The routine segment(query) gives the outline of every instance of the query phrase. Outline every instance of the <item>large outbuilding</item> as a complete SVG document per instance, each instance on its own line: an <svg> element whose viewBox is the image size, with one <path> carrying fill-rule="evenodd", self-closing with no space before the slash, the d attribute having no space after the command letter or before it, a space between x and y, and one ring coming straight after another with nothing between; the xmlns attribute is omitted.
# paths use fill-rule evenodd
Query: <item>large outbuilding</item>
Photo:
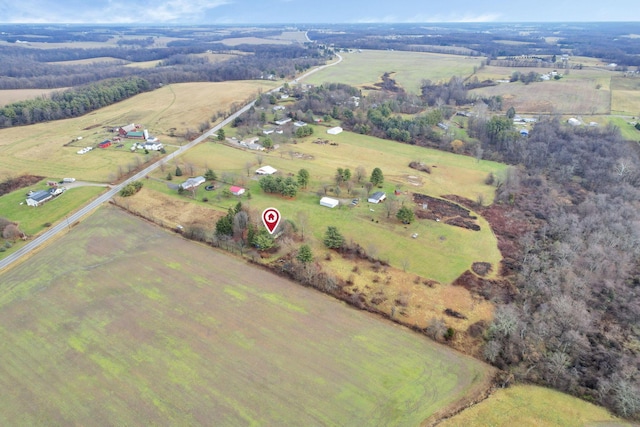
<svg viewBox="0 0 640 427"><path fill-rule="evenodd" d="M334 127L327 130L327 133L332 135L336 135L343 132L343 128L339 127Z"/></svg>
<svg viewBox="0 0 640 427"><path fill-rule="evenodd" d="M277 172L277 169L267 165L267 166L260 167L260 168L256 170L256 174L261 175L271 175Z"/></svg>
<svg viewBox="0 0 640 427"><path fill-rule="evenodd" d="M368 197L368 202L376 204L382 202L386 199L386 193L382 192L376 192L374 193Z"/></svg>
<svg viewBox="0 0 640 427"><path fill-rule="evenodd" d="M320 205L326 207L333 208L339 205L339 200L327 197L322 197L320 200Z"/></svg>

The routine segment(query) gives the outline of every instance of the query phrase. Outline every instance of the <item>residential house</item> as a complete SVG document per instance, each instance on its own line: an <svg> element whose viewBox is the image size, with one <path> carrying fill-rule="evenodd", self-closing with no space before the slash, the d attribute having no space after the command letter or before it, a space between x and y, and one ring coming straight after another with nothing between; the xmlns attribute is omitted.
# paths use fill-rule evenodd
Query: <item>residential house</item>
<svg viewBox="0 0 640 427"><path fill-rule="evenodd" d="M181 187L186 190L190 190L194 189L206 181L204 177L202 176L196 176L198 177L193 177L186 180L184 183L180 184Z"/></svg>
<svg viewBox="0 0 640 427"><path fill-rule="evenodd" d="M245 193L245 189L241 187L237 186L231 186L229 190L234 195L239 196Z"/></svg>
<svg viewBox="0 0 640 427"><path fill-rule="evenodd" d="M276 125L281 126L288 123L292 121L292 119L287 117L276 121L275 122Z"/></svg>
<svg viewBox="0 0 640 427"><path fill-rule="evenodd" d="M163 149L163 144L159 143L146 142L142 147L147 150L152 151L159 151Z"/></svg>
<svg viewBox="0 0 640 427"><path fill-rule="evenodd" d="M36 207L40 205L53 198L53 193L48 190L42 190L31 193L26 200L27 205Z"/></svg>

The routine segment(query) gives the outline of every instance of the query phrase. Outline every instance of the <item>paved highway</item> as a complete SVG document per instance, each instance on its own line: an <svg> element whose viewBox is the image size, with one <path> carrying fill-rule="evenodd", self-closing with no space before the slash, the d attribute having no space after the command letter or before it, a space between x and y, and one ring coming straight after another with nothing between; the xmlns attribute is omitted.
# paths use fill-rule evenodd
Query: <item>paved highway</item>
<svg viewBox="0 0 640 427"><path fill-rule="evenodd" d="M67 216L65 220L51 227L15 252L0 260L0 271L6 269L43 245L52 238L68 229L78 221L98 208L100 205L109 200L119 192L123 187L132 182L143 178L161 166L161 164L166 163L181 155L186 151L218 132L218 130L230 123L236 118L248 110L254 105L255 101L252 101L236 112L197 138L142 170L126 180L110 189L77 211ZM324 68L335 65L341 62L343 58L339 55L337 55L339 59L336 62L318 67L297 78L298 81ZM281 87L279 87L269 92L269 93L278 91Z"/></svg>

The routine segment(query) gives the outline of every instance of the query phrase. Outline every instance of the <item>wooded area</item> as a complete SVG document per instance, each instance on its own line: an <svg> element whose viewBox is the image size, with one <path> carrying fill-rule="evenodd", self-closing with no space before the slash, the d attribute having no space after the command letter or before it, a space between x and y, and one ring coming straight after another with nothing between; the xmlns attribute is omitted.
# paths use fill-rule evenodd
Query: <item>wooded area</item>
<svg viewBox="0 0 640 427"><path fill-rule="evenodd" d="M527 139L515 131L512 120L502 115L492 115L486 105L469 122L469 132L479 143L466 142L464 150L470 155L502 161L514 165L504 179L496 182L496 202L520 228L509 235L511 253L503 253L506 259L502 274L518 288L516 294L499 290L481 294L498 304L495 320L486 331L485 358L508 373L505 382L514 379L546 385L604 405L626 417L640 417L640 328L640 268L640 214L636 205L640 197L640 158L637 145L623 140L615 127L570 127L554 117L537 122ZM436 146L447 150L453 147L432 129L450 109L446 104L412 118L402 118L399 113L430 105L428 92L421 99L391 92L370 95L357 106L348 102L357 90L341 85L327 85L299 95L300 99L289 114L295 117L308 109L317 115L327 114L342 121L345 128L407 143ZM443 96L449 93L448 84L436 90ZM475 201L467 201L472 209Z"/></svg>

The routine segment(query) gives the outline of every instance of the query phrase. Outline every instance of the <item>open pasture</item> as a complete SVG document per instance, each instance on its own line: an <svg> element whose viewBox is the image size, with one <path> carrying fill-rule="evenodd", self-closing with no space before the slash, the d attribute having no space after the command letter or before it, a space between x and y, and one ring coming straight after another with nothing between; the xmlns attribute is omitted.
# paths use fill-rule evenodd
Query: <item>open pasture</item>
<svg viewBox="0 0 640 427"><path fill-rule="evenodd" d="M612 90L612 105L611 109L613 114L620 114L638 117L640 114L640 77L614 77L611 82Z"/></svg>
<svg viewBox="0 0 640 427"><path fill-rule="evenodd" d="M52 93L58 91L62 91L66 89L64 87L59 89L12 89L0 90L0 107L13 103L26 100L33 99L43 96L47 96Z"/></svg>
<svg viewBox="0 0 640 427"><path fill-rule="evenodd" d="M317 192L325 185L331 188L335 187L333 177L337 168L350 168L353 174L359 165L365 168L367 181L373 168L380 167L385 177L384 191L392 198L395 189L399 188L401 193L396 202L412 204L411 192L435 195L456 194L475 200L480 193L487 204L493 200L493 187L485 185L483 181L490 171L499 176L507 166L487 161L476 162L474 158L392 142L346 132L330 138L337 146L312 143L325 128L317 126L315 135L300 143L286 146L269 154L261 153L263 164L273 166L284 174L295 174L303 167L310 172L311 182L307 189L300 192L294 201L266 194L260 188L253 171L259 167L256 153L232 148L222 144L210 143L201 144L184 155L181 161L195 165L203 174L205 163L220 176L227 174L250 189L253 198L248 202L258 211L274 204L286 218L296 221L298 211L307 211L309 218L309 231L319 249L326 226L335 225L349 238L366 248L375 248L379 257L398 267L408 263L410 272L448 284L470 267L473 262L482 261L493 263L495 272L501 258L495 237L485 220L479 217L480 231L472 231L427 220L416 221L409 225L401 225L392 213L389 219L385 204L369 205L362 184L354 187L362 201L359 206L330 209L320 206ZM408 168L411 160L420 160L433 167L430 175ZM349 201L352 197L343 186L340 198ZM159 184L158 191L166 192L166 186ZM412 233L417 233L420 238L412 239ZM156 172L157 178L162 178L162 172ZM305 154L302 159L294 153ZM329 196L336 197L335 193L327 192ZM200 191L199 198L206 194Z"/></svg>
<svg viewBox="0 0 640 427"><path fill-rule="evenodd" d="M0 354L4 362L0 368L0 384L11 391L0 396L0 421L5 425L63 424L68 425L110 424L121 425L416 425L463 398L483 390L493 370L484 364L426 340L409 331L343 305L326 296L152 226L113 207L103 207L53 246L43 249L28 262L0 275Z"/></svg>
<svg viewBox="0 0 640 427"><path fill-rule="evenodd" d="M630 426L631 424L614 416L605 409L566 394L553 390L541 387L528 385L517 385L504 389L498 389L487 399L465 410L459 414L441 423L442 427L482 427L486 426L505 427L518 426L553 427L562 426L566 427L601 426Z"/></svg>
<svg viewBox="0 0 640 427"><path fill-rule="evenodd" d="M604 75L600 72L588 70L571 70L570 74L559 80L553 80L531 83L527 85L521 82L501 83L496 86L476 89L469 93L481 96L501 96L503 100L503 111L513 106L518 113L535 114L593 115L605 115L610 114L611 104L610 76ZM540 73L550 71L550 69L525 69L513 70L506 67L503 72L509 74L514 71L525 73L532 71ZM478 76L479 80L498 71L483 70L483 74Z"/></svg>
<svg viewBox="0 0 640 427"><path fill-rule="evenodd" d="M145 157L139 154L134 155L125 150L112 147L102 150L94 150L84 155L77 155L78 144L65 146L74 138L82 136L81 146L95 145L105 139L112 137L111 128L131 123L139 123L146 127L166 145L179 145L182 140L169 136L173 133L179 135L188 129L197 130L200 123L209 121L216 112L229 110L230 104L241 103L256 96L257 91L270 89L276 84L264 81L240 81L217 83L190 83L169 85L93 112L78 118L0 130L0 140L1 174L15 174L30 173L50 177L74 176L79 179L93 181L110 181L120 167L127 169L129 164L136 161L134 157Z"/></svg>
<svg viewBox="0 0 640 427"><path fill-rule="evenodd" d="M380 81L382 75L386 72L395 73L393 77L399 85L411 94L419 94L422 80L428 79L434 82L446 82L453 76L467 77L473 73L475 67L480 66L481 58L474 58L455 55L415 52L364 50L341 54L344 59L340 64L326 68L304 79L305 83L320 85L326 82L344 83L360 87L369 86Z"/></svg>

